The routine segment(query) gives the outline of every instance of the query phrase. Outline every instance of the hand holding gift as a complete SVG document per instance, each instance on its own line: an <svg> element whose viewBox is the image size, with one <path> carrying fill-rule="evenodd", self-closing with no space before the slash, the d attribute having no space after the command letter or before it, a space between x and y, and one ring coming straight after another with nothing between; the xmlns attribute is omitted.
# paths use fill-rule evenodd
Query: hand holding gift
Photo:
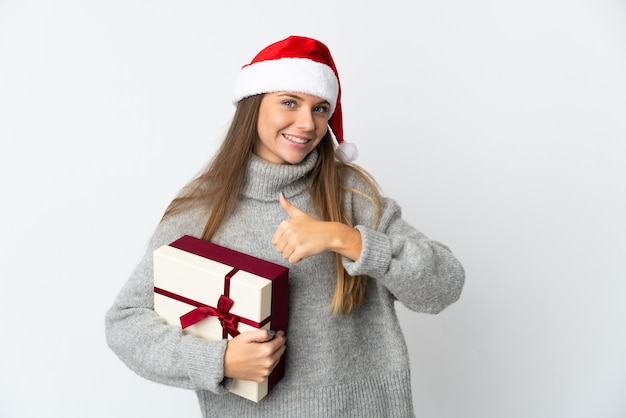
<svg viewBox="0 0 626 418"><path fill-rule="evenodd" d="M226 349L224 361L224 375L227 377L252 381L262 383L272 372L280 360L286 349L284 331L278 331L274 338L269 331L263 330L257 331L250 331L242 333L229 341Z"/></svg>

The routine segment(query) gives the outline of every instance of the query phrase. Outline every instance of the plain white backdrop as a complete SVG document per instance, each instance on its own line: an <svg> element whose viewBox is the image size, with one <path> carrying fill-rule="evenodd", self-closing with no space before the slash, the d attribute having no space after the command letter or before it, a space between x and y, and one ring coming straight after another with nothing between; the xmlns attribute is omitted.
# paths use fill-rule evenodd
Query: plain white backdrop
<svg viewBox="0 0 626 418"><path fill-rule="evenodd" d="M103 316L140 256L171 196L213 155L233 112L230 97L237 70L265 45L293 34L315 37L330 45L342 79L345 137L359 146L359 163L376 175L385 193L400 201L406 218L424 233L449 245L465 265L468 282L459 301L435 317L398 308L410 349L416 411L420 418L622 418L626 416L626 221L626 3L618 0L437 1L336 2L180 1L0 1L0 258L0 417L200 417L194 393L145 381L126 369L105 344Z"/></svg>

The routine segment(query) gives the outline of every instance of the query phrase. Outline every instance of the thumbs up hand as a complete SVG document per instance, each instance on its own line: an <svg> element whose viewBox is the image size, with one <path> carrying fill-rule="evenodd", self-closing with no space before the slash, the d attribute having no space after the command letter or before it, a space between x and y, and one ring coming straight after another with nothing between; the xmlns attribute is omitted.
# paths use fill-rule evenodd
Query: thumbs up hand
<svg viewBox="0 0 626 418"><path fill-rule="evenodd" d="M281 193L279 197L279 203L289 218L280 223L273 236L272 243L278 252L282 254L285 259L294 264L307 257L319 254L326 251L335 251L350 258L355 259L361 254L361 236L357 230L339 222L329 222L317 220L290 203Z"/></svg>
<svg viewBox="0 0 626 418"><path fill-rule="evenodd" d="M290 203L283 194L284 193L279 193L279 202L281 207L287 214L291 219L301 216L309 217L310 220L317 221L295 206Z"/></svg>

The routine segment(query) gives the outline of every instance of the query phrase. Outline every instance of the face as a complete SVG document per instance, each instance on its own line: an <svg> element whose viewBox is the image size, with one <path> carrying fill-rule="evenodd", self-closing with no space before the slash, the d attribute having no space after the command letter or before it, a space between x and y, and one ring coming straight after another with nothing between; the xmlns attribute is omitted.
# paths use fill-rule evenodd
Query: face
<svg viewBox="0 0 626 418"><path fill-rule="evenodd" d="M300 162L316 147L327 132L330 106L326 100L308 94L288 92L265 93L260 105L257 127L259 137L254 146L254 153L261 158L269 162L279 164L296 164Z"/></svg>

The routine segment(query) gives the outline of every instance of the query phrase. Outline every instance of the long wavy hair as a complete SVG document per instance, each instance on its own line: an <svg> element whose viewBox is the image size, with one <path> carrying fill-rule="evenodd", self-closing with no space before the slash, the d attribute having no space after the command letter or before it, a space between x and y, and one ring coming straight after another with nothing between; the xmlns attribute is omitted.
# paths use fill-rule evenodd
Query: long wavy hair
<svg viewBox="0 0 626 418"><path fill-rule="evenodd" d="M239 193L245 181L246 168L255 143L258 138L257 126L260 104L264 94L259 94L241 100L238 104L230 126L220 147L212 159L203 171L182 189L181 193L171 202L164 214L162 220L172 215L186 211L199 205L210 208L210 213L203 231L201 238L209 241L236 205ZM344 209L342 204L344 192L358 193L371 201L380 216L380 197L376 183L366 171L356 165L343 163L335 158L335 145L328 131L317 147L319 155L317 162L312 171L308 186L313 204L318 216L323 220L341 222L353 227L352 221ZM350 276L343 267L341 254L335 253L337 276L335 292L329 308L333 315L346 314L361 304L363 300L366 286L366 276ZM341 172L345 169L352 170L365 180L371 190L370 194L343 186Z"/></svg>

